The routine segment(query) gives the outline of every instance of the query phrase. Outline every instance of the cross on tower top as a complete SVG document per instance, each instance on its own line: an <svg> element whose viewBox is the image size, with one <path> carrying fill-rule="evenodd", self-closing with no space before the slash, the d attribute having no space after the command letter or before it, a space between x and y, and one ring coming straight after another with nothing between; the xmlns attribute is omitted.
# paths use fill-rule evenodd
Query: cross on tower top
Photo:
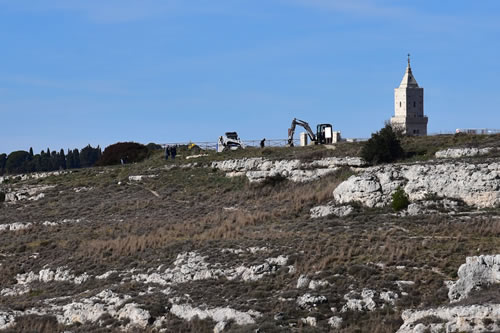
<svg viewBox="0 0 500 333"><path fill-rule="evenodd" d="M410 66L410 55L408 52L408 66Z"/></svg>

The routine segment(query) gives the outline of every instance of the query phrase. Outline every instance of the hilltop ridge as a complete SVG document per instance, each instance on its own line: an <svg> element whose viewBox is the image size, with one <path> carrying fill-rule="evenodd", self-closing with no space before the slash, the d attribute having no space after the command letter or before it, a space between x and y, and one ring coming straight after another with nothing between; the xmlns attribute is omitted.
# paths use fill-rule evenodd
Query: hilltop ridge
<svg viewBox="0 0 500 333"><path fill-rule="evenodd" d="M500 246L500 171L499 136L467 136L461 135L403 139L407 159L394 164L370 167L359 156L362 143L342 143L329 150L326 146L251 149L220 154L180 148L177 161L165 161L161 150L142 163L37 174L0 177L0 191L5 192L5 202L0 204L0 328L6 331L87 332L94 331L229 332L270 331L415 332L453 328L459 331L494 331L500 329L498 254ZM389 203L396 188L403 188L410 200L408 208L395 213Z"/></svg>

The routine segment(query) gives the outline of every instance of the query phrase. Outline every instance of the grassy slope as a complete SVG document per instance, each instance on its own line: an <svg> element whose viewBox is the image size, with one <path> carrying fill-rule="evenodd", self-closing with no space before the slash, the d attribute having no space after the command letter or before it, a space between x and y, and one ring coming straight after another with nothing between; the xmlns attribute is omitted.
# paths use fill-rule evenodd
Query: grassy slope
<svg viewBox="0 0 500 333"><path fill-rule="evenodd" d="M110 270L143 269L171 263L179 252L197 251L216 261L229 264L260 263L266 257L287 254L297 270L293 275L283 270L256 282L214 281L200 281L175 287L173 296L189 293L194 305L204 303L214 306L229 306L245 311L253 308L266 314L256 326L272 331L280 331L279 325L301 324L299 319L313 314L320 319L318 330L326 329L326 319L331 316L331 307L342 308L343 296L349 289L397 290L394 280L414 280L416 285L405 290L409 295L399 299L395 306L365 314L349 312L343 315L345 332L394 332L400 324L400 311L409 307L422 307L447 303L447 296L443 281L456 278L456 272L467 256L488 253L497 253L500 246L500 223L496 209L466 218L450 216L398 217L383 209L371 210L357 209L356 213L344 218L331 217L314 220L309 219L309 208L330 200L331 191L351 173L346 169L318 181L306 184L293 184L286 181L261 185L249 185L244 178L227 178L220 172L208 168L166 169L162 154L158 153L141 164L79 170L67 175L26 182L30 184L50 184L57 185L43 200L2 206L0 223L58 221L65 218L80 218L83 222L50 228L37 226L30 230L0 234L0 287L10 284L17 273L40 270L46 265L52 268L66 265L76 273L88 272L96 276ZM116 284L114 280L92 280L80 286L58 283L38 284L31 293L18 297L0 297L0 308L26 309L46 298L67 295L77 298L87 295L87 291L108 288L134 296L134 300L156 315L164 314L168 297L159 293L146 297L139 295L146 287L137 283ZM195 162L204 163L225 158L247 157L292 158L309 159L330 156L357 155L361 144L343 143L335 151L322 147L253 149L209 156L187 161L180 156L176 164ZM296 308L295 303L279 301L279 297L294 298L307 292L295 288L297 278L302 274L315 275L315 279L327 279L332 285L313 293L327 296L329 301L312 312ZM440 147L461 146L498 146L498 136L474 138L466 142L461 136L404 139L403 143L407 149L412 146L424 158ZM185 322L171 316L168 325L171 331L187 330L210 331L214 325L208 321ZM271 253L239 256L220 254L220 248L246 248L252 246L266 246ZM26 317L23 322L26 327L38 327L44 323L54 330L58 326L49 318ZM138 183L128 182L128 175L158 175ZM272 318L276 312L286 313L284 322L276 322ZM96 329L89 325L71 328L76 332ZM75 193L74 187L92 187L92 191ZM374 263L385 264L383 269Z"/></svg>

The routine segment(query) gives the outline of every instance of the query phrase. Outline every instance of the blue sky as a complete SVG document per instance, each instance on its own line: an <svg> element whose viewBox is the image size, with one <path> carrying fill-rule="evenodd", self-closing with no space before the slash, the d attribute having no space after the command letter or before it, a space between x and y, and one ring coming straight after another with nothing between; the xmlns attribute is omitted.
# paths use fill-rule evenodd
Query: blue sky
<svg viewBox="0 0 500 333"><path fill-rule="evenodd" d="M404 74L407 53L411 53L413 73L425 94L425 112L429 117L429 132L453 131L457 128L500 128L500 95L497 81L500 74L500 0L473 1L447 0L434 1L344 0L26 0L20 1L0 0L0 153L33 147L36 153L42 149L81 148L88 144L105 146L119 141L158 142L215 141L224 131L237 131L243 139L285 138L291 121L295 117L308 121L313 127L318 123L330 123L346 137L368 137L393 115L393 94Z"/></svg>

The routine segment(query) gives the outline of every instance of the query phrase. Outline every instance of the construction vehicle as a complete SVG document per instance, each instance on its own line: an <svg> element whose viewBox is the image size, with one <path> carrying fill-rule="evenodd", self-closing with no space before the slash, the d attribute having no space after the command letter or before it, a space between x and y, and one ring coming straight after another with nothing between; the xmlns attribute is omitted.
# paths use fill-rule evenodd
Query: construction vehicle
<svg viewBox="0 0 500 333"><path fill-rule="evenodd" d="M304 128L311 141L311 143L316 144L325 144L332 143L333 133L331 124L318 124L316 130L316 135L312 130L307 122L296 118L294 118L292 122L291 126L288 130L288 146L294 146L293 140L295 129L297 125L298 125Z"/></svg>
<svg viewBox="0 0 500 333"><path fill-rule="evenodd" d="M224 136L220 136L217 143L217 149L216 147L217 152L221 152L231 150L243 149L246 147L245 146L239 138L237 134L237 132L226 132Z"/></svg>

